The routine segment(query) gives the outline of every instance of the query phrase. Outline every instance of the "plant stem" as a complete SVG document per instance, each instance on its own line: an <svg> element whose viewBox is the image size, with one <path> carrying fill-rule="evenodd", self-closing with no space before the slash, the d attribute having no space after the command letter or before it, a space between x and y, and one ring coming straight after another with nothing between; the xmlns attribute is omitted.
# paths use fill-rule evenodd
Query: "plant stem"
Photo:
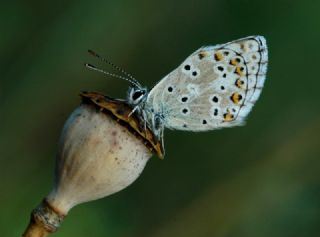
<svg viewBox="0 0 320 237"><path fill-rule="evenodd" d="M63 220L64 216L60 214L55 210L50 205L45 199L38 207L33 210L31 216L29 224L22 236L25 237L45 237L54 232L59 228L60 224Z"/></svg>

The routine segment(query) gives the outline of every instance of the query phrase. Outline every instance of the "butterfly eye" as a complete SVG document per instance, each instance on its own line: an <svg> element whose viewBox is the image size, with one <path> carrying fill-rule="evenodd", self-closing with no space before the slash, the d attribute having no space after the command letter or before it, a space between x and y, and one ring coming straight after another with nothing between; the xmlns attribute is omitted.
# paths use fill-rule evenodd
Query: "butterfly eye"
<svg viewBox="0 0 320 237"><path fill-rule="evenodd" d="M145 92L144 90L138 90L134 92L132 96L132 99L135 101L142 97L144 97L142 96L146 93Z"/></svg>

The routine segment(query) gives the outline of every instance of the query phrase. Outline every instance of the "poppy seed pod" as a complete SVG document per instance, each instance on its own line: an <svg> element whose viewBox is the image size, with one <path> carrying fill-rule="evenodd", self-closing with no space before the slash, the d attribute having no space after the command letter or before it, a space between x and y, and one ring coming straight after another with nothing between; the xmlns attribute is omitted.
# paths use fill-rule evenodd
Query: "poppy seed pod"
<svg viewBox="0 0 320 237"><path fill-rule="evenodd" d="M151 155L155 153L162 158L163 150L162 145L156 140L152 132L148 128L144 128L144 125L140 118L130 114L132 110L123 100L115 100L97 93L91 93L81 93L83 103L74 111L66 122L62 132L58 148L54 186L51 192L37 208L33 210L30 223L23 236L28 237L45 236L52 232L56 231L60 224L71 208L78 204L104 197L110 195L123 189L132 183L135 179L139 177Z"/></svg>

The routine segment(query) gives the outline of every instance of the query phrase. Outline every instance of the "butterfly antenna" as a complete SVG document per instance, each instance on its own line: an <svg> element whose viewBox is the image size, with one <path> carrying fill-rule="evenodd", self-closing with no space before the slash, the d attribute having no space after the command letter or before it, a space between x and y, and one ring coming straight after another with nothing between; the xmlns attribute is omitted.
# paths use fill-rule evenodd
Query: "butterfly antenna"
<svg viewBox="0 0 320 237"><path fill-rule="evenodd" d="M114 68L115 69L122 73L131 79L131 80L136 82L136 84L140 84L139 83L131 74L127 72L123 69L109 61L105 58L101 56L92 50L88 50L88 54L89 53L95 57L96 57L102 61L108 64Z"/></svg>
<svg viewBox="0 0 320 237"><path fill-rule="evenodd" d="M132 78L127 78L120 75L119 75L105 71L91 64L85 63L85 67L91 70L99 72L112 77L117 78L124 80L125 80L131 83L139 88L141 88L141 85L135 80L130 79Z"/></svg>

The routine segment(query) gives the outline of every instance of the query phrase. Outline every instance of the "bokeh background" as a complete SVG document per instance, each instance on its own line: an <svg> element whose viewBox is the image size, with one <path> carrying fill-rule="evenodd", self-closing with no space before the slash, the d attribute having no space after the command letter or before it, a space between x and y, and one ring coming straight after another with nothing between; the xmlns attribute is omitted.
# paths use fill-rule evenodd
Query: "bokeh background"
<svg viewBox="0 0 320 237"><path fill-rule="evenodd" d="M306 0L302 1L282 0L258 1L241 0L155 1L115 1L93 0L23 1L13 0L1 2L0 15L0 66L1 70L0 99L0 122L1 126L0 143L0 236L20 236L28 223L30 212L50 190L52 185L55 153L59 134L64 122L79 103L78 93L82 90L94 90L119 98L125 98L128 83L84 69L83 62L90 62L111 70L86 53L87 49L94 49L131 73L143 84L150 87L176 67L192 52L203 45L223 43L249 35L260 34L267 38L270 54L270 64L264 91L248 119L246 126L203 133L191 133L165 130L166 160L151 159L141 177L127 189L109 197L75 207L65 220L61 228L54 236L61 237L71 236L156 237L172 236L197 237L270 237L320 236L320 78L319 74L320 52L320 1Z"/></svg>

